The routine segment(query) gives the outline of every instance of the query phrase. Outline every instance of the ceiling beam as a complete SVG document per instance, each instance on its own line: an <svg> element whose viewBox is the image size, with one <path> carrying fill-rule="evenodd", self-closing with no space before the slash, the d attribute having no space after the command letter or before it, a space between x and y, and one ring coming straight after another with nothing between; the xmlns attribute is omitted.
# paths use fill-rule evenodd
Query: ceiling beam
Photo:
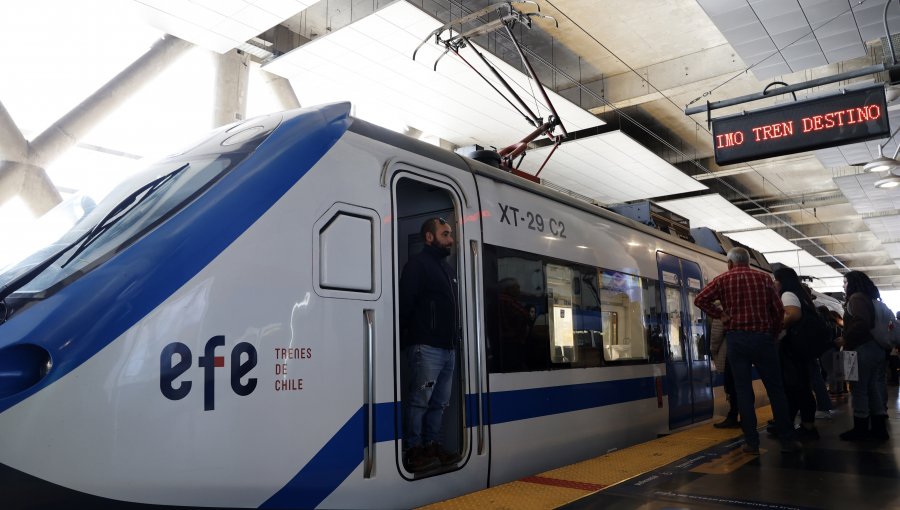
<svg viewBox="0 0 900 510"><path fill-rule="evenodd" d="M24 137L21 131L15 123L11 116L0 101L0 160L23 161L27 158L28 152L28 142Z"/></svg>
<svg viewBox="0 0 900 510"><path fill-rule="evenodd" d="M594 113L603 113L613 109L623 108L661 99L663 95L670 96L712 87L743 71L745 66L729 44L722 44L717 46L641 68L582 83L589 89L606 100L609 104L587 105Z"/></svg>
<svg viewBox="0 0 900 510"><path fill-rule="evenodd" d="M147 83L194 45L170 35L167 35L155 43L149 50L72 110L63 116L34 139L31 143L30 164L44 167L61 155Z"/></svg>
<svg viewBox="0 0 900 510"><path fill-rule="evenodd" d="M836 235L853 234L868 230L864 223L857 218L855 221L851 218L847 218L842 220L811 223L800 223L792 222L792 225L804 234L799 236L796 231L780 226L772 226L773 230L792 242L800 240L815 240L832 237Z"/></svg>

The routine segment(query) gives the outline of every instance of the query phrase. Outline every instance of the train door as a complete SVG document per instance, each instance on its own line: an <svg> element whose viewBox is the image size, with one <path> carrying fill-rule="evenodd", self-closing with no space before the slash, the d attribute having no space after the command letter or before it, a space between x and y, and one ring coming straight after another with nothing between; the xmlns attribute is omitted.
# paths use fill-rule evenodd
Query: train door
<svg viewBox="0 0 900 510"><path fill-rule="evenodd" d="M711 418L713 409L711 368L705 318L702 312L694 306L693 302L702 285L702 275L698 264L660 251L658 257L664 318L663 323L668 344L666 359L669 407L669 426L673 429Z"/></svg>
<svg viewBox="0 0 900 510"><path fill-rule="evenodd" d="M480 217L474 178L470 173L455 169L435 172L398 163L390 174L393 202L392 212L395 322L395 379L398 415L397 440L397 464L401 475L418 489L427 490L436 495L447 490L448 477L474 490L487 485L488 471L488 443L483 407L485 384L484 358L481 328L477 327L480 315L481 247ZM446 260L455 272L455 280L451 283L458 297L455 308L461 341L451 349L454 363L449 403L441 417L437 445L426 449L426 460L422 461L422 451L411 451L406 430L417 416L423 414L422 439L426 441L432 409L424 410L409 393L419 390L410 374L412 364L422 359L422 351L410 347L425 339L416 338L415 330L428 328L420 323L401 331L401 302L409 303L401 297L401 282L404 268L410 259L420 254L428 237L422 226L430 220L435 229L450 226L454 243ZM427 320L432 326L450 318L448 312L441 318L439 308L432 303L431 309L420 304L410 307L417 314L432 314ZM424 385L437 384L429 379Z"/></svg>

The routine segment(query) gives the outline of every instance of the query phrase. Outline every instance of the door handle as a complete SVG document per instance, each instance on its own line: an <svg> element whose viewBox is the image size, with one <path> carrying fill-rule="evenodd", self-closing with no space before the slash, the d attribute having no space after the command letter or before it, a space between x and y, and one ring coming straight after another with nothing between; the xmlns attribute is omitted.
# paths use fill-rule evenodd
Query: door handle
<svg viewBox="0 0 900 510"><path fill-rule="evenodd" d="M364 382L365 434L366 438L364 454L364 469L363 474L364 478L370 478L374 475L375 459L374 439L375 399L374 358L375 316L373 309L364 309Z"/></svg>
<svg viewBox="0 0 900 510"><path fill-rule="evenodd" d="M477 419L477 455L483 455L485 443L484 438L483 397L482 384L482 364L483 366L481 343L482 334L481 313L481 294L478 283L479 252L477 240L470 240L471 256L471 273L474 304L475 332L475 337L476 385L477 409L476 413Z"/></svg>

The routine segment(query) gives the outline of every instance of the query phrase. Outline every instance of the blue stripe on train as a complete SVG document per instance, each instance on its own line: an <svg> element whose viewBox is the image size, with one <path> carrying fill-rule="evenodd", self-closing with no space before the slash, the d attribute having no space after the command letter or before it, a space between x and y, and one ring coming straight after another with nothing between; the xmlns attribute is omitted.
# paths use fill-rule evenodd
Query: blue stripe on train
<svg viewBox="0 0 900 510"><path fill-rule="evenodd" d="M490 423L497 424L570 412L657 397L655 377L642 378L498 392L490 394ZM342 483L362 461L365 442L365 408L360 408L310 461L296 474L292 480L262 505L261 508L315 508ZM394 441L398 438L401 413L399 405L393 402L376 404L374 435L376 442ZM468 415L467 426L472 426L474 418L472 411L477 407L477 395L467 395Z"/></svg>
<svg viewBox="0 0 900 510"><path fill-rule="evenodd" d="M656 383L654 377L640 378L589 383L565 386L490 393L490 423L496 424L586 409L656 397Z"/></svg>
<svg viewBox="0 0 900 510"><path fill-rule="evenodd" d="M307 110L284 122L258 147L256 152L205 193L157 228L95 269L35 306L22 311L1 327L0 342L4 345L26 342L43 346L51 354L54 365L48 376L32 388L0 400L0 413L56 381L86 361L134 325L193 277L245 231L297 182L337 141L350 126L349 103L340 103Z"/></svg>

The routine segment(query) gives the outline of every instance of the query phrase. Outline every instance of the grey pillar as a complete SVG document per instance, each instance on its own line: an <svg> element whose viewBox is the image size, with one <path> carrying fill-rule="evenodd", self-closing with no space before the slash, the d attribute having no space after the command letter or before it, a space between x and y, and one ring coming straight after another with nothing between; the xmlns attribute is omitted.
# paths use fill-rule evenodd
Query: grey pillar
<svg viewBox="0 0 900 510"><path fill-rule="evenodd" d="M61 201L61 196L42 168L28 164L30 146L3 105L0 102L0 205L16 195L21 195L35 215L41 215Z"/></svg>
<svg viewBox="0 0 900 510"><path fill-rule="evenodd" d="M36 216L42 215L51 209L61 201L61 196L42 168L23 163L8 160L0 162L0 205L17 195L21 196L28 206Z"/></svg>
<svg viewBox="0 0 900 510"><path fill-rule="evenodd" d="M0 103L0 160L23 161L27 159L29 150L28 143L1 102Z"/></svg>
<svg viewBox="0 0 900 510"><path fill-rule="evenodd" d="M216 60L216 80L215 99L213 117L213 127L217 127L245 119L246 113L246 108L250 59L249 54L236 50L232 50L224 54L218 56Z"/></svg>
<svg viewBox="0 0 900 510"><path fill-rule="evenodd" d="M285 110L298 108L301 106L299 101L289 80L285 78L260 69L258 71L265 82L278 99L281 106Z"/></svg>

